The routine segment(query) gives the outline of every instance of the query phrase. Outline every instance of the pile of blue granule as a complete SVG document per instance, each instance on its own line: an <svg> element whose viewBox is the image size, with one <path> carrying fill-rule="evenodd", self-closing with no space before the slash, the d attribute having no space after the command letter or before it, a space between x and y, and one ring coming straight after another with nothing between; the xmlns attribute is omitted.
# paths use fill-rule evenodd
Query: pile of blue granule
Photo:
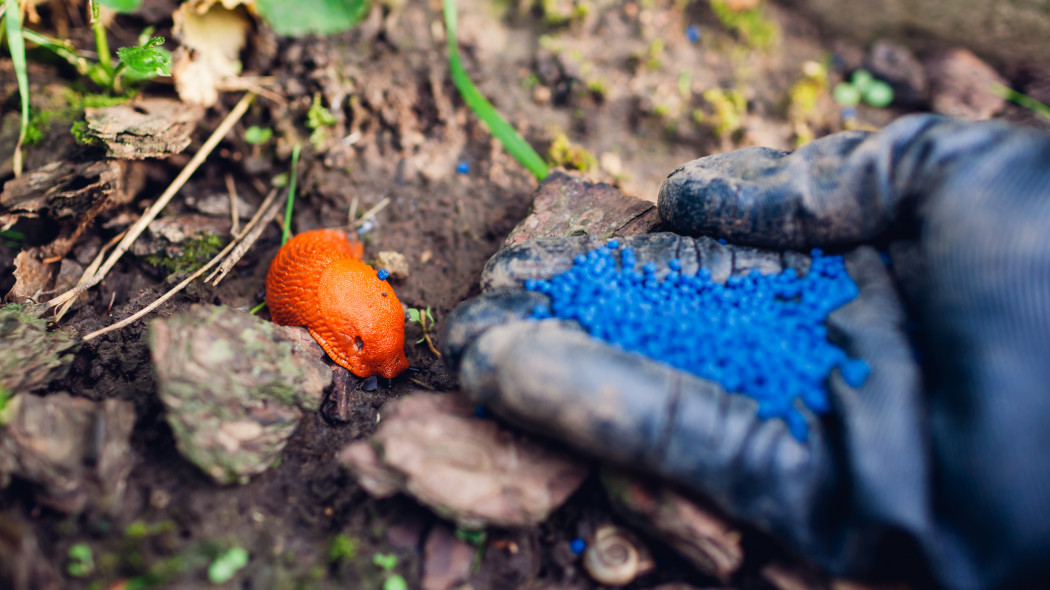
<svg viewBox="0 0 1050 590"><path fill-rule="evenodd" d="M575 320L590 334L629 351L637 352L721 384L725 390L757 399L761 418L782 417L797 440L806 441L809 432L798 401L817 414L827 412L829 404L824 383L830 371L837 366L847 383L858 388L870 372L865 361L852 359L827 340L826 317L830 312L853 299L859 293L840 256L824 256L820 250L813 250L811 267L805 276L799 277L793 268L771 276L752 271L748 276L731 276L723 285L713 281L705 268L693 276L680 275L681 261L670 260L666 277L659 281L656 264L650 263L637 270L634 251L613 240L607 246L576 257L573 268L548 280L527 280L524 288L551 296L550 307L537 306L530 317L537 319L552 317Z"/></svg>

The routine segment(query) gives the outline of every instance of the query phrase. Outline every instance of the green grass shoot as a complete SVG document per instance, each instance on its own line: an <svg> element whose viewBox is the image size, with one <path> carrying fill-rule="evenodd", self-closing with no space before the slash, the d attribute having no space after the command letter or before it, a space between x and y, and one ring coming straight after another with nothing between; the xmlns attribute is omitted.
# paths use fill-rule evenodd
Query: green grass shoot
<svg viewBox="0 0 1050 590"><path fill-rule="evenodd" d="M538 179L543 180L549 173L548 167L540 156L480 92L473 83L462 64L457 45L457 17L455 0L444 0L444 12L446 25L450 72L454 83L466 103L487 126L494 137L500 141L506 150Z"/></svg>
<svg viewBox="0 0 1050 590"><path fill-rule="evenodd" d="M298 170L298 165L301 148L301 144L297 144L293 147L291 167L286 205L282 238L282 246L291 238L291 223L296 190Z"/></svg>
<svg viewBox="0 0 1050 590"><path fill-rule="evenodd" d="M1050 119L1050 107L1035 99L1027 95L1013 89L997 83L993 83L993 91L998 95L1007 100L1025 108L1027 108L1049 119Z"/></svg>
<svg viewBox="0 0 1050 590"><path fill-rule="evenodd" d="M20 131L13 155L13 168L15 176L20 176L22 169L22 155L21 150L29 124L29 110L30 106L25 43L22 33L21 18L18 0L5 0L5 21L8 46L16 76L21 104Z"/></svg>

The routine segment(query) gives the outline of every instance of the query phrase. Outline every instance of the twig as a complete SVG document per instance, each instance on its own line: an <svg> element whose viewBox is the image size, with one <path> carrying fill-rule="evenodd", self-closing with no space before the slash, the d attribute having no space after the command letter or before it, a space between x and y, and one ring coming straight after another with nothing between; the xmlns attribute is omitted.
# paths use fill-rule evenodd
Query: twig
<svg viewBox="0 0 1050 590"><path fill-rule="evenodd" d="M390 204L391 200L389 197L384 197L383 199L369 210L364 213L359 219L353 222L353 227L356 228L364 224L366 220L376 215Z"/></svg>
<svg viewBox="0 0 1050 590"><path fill-rule="evenodd" d="M237 239L239 231L238 195L232 174L228 173L225 176L225 181L227 188L230 201L231 221L231 236Z"/></svg>
<svg viewBox="0 0 1050 590"><path fill-rule="evenodd" d="M123 238L106 261L97 271L86 270L75 287L47 302L47 308L53 308L61 306L56 314L55 321L59 320L68 310L75 298L101 281L149 224L164 208L172 198L182 187L234 125L245 113L256 95L250 93L246 93L159 198L126 232Z"/></svg>
<svg viewBox="0 0 1050 590"><path fill-rule="evenodd" d="M423 331L423 336L431 352L438 358L442 358L442 354L435 347L430 337L430 332L433 327L433 322L428 330L426 323L426 315L421 313L420 316L420 324Z"/></svg>
<svg viewBox="0 0 1050 590"><path fill-rule="evenodd" d="M273 189L266 198L253 217L245 227L241 235L235 238L236 246L214 271L204 281L209 282L216 287L231 269L256 242L266 226L262 221L278 212L280 205L277 189Z"/></svg>

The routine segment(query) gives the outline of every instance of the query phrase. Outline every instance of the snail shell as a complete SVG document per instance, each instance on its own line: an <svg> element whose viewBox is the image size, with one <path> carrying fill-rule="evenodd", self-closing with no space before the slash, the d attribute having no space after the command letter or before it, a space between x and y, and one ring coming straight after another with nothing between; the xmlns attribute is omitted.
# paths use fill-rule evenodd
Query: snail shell
<svg viewBox="0 0 1050 590"><path fill-rule="evenodd" d="M653 570L655 564L648 549L630 531L614 525L603 525L597 529L583 556L583 566L592 579L604 585L613 586L621 586L629 583L639 576Z"/></svg>

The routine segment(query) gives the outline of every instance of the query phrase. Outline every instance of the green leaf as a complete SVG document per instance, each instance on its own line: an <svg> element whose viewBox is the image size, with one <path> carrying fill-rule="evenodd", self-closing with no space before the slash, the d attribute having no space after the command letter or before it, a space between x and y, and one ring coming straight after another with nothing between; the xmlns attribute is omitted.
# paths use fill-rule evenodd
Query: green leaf
<svg viewBox="0 0 1050 590"><path fill-rule="evenodd" d="M136 11L141 5L143 0L97 0L99 4L120 13L126 13Z"/></svg>
<svg viewBox="0 0 1050 590"><path fill-rule="evenodd" d="M127 69L124 74L128 79L142 80L149 79L159 76L167 76L171 74L172 60L170 53L161 47L165 40L161 37L153 37L145 44L141 46L119 48L117 52L120 59Z"/></svg>
<svg viewBox="0 0 1050 590"><path fill-rule="evenodd" d="M401 575L395 574L385 580L383 586L383 590L408 590L408 586L406 580Z"/></svg>
<svg viewBox="0 0 1050 590"><path fill-rule="evenodd" d="M871 73L866 70L860 69L854 72L851 79L852 85L862 92L864 92L874 80L874 78Z"/></svg>
<svg viewBox="0 0 1050 590"><path fill-rule="evenodd" d="M373 564L385 571L389 572L397 566L398 562L397 556L393 554L388 554L376 553L373 558Z"/></svg>
<svg viewBox="0 0 1050 590"><path fill-rule="evenodd" d="M20 9L18 0L5 0L5 19L8 46L17 82L21 104L20 132L13 156L13 166L15 176L20 176L22 169L22 158L21 149L29 123L29 110L30 102L24 39L22 35L22 25L20 15Z"/></svg>
<svg viewBox="0 0 1050 590"><path fill-rule="evenodd" d="M873 80L862 92L865 101L872 106L880 108L889 106L894 101L894 93L889 84L879 80Z"/></svg>
<svg viewBox="0 0 1050 590"><path fill-rule="evenodd" d="M245 132L244 138L247 143L254 145L260 145L269 141L273 135L273 130L270 128L265 128L252 125Z"/></svg>
<svg viewBox="0 0 1050 590"><path fill-rule="evenodd" d="M842 106L847 107L855 107L860 103L861 97L861 91L851 84L843 83L839 83L834 88L832 92L833 99Z"/></svg>
<svg viewBox="0 0 1050 590"><path fill-rule="evenodd" d="M300 0L293 2L286 0L257 0L256 7L262 16L278 34L292 36L304 35L310 33L328 34L348 30L366 17L370 8L370 0Z"/></svg>
<svg viewBox="0 0 1050 590"><path fill-rule="evenodd" d="M81 577L89 575L94 569L93 555L90 546L84 543L78 543L70 546L67 553L70 560L67 566L67 572L71 575L77 577Z"/></svg>
<svg viewBox="0 0 1050 590"><path fill-rule="evenodd" d="M221 584L226 582L233 578L235 574L247 564L249 560L249 554L245 549L238 547L233 547L226 552L218 556L208 569L208 578L214 584Z"/></svg>
<svg viewBox="0 0 1050 590"><path fill-rule="evenodd" d="M420 319L420 310L413 308L409 308L407 312L410 322L419 323Z"/></svg>
<svg viewBox="0 0 1050 590"><path fill-rule="evenodd" d="M431 313L431 309L429 305L428 305L426 309L426 315L431 325L433 325L434 321L435 321Z"/></svg>
<svg viewBox="0 0 1050 590"><path fill-rule="evenodd" d="M1007 100L1041 115L1046 118L1050 118L1050 107L1027 95L997 83L993 83L992 88L993 92Z"/></svg>
<svg viewBox="0 0 1050 590"><path fill-rule="evenodd" d="M539 180L543 180L549 173L548 167L540 156L512 125L503 118L495 108L474 85L461 62L457 45L457 17L455 0L444 0L444 13L446 24L450 72L453 81L464 101L486 125L492 135L500 141L504 148Z"/></svg>

